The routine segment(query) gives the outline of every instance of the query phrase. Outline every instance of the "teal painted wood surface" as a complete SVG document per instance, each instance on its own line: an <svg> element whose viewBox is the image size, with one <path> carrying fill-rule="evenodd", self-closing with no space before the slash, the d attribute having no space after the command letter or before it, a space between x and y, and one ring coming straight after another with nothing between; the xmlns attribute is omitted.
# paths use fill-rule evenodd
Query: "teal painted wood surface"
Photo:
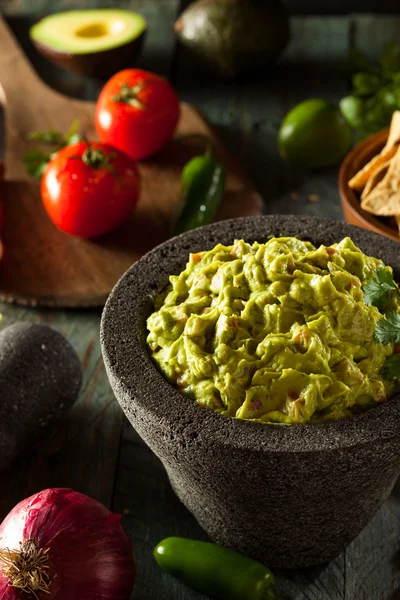
<svg viewBox="0 0 400 600"><path fill-rule="evenodd" d="M266 73L259 81L223 82L194 68L183 50L177 49L172 27L180 6L179 0L126 0L118 5L142 12L148 20L150 33L139 65L171 77L183 100L195 103L217 127L230 150L241 162L264 196L266 212L305 214L342 219L337 186L337 168L312 173L288 166L279 156L275 141L280 121L289 108L304 98L322 96L336 102L347 91L336 70L337 61L345 57L350 46L359 46L374 59L387 39L395 39L400 29L400 17L371 16L295 17L292 21L293 41L280 66ZM1 305L2 327L17 320L45 322L62 332L76 348L83 362L85 378L80 400L66 421L0 478L3 490L0 501L0 519L18 500L47 486L70 486L101 500L123 515L123 523L134 544L138 565L137 585L133 596L134 600L207 600L159 571L152 557L152 548L163 536L176 535L205 538L204 533L173 493L163 467L125 420L111 392L102 363L99 344L99 311L50 311L30 310ZM328 565L313 569L278 573L278 589L283 599L294 600L400 600L400 485L361 535L336 559ZM8 0L0 4L9 16L9 21L41 76L52 86L68 95L95 99L100 84L59 70L46 62L34 52L27 38L27 29L33 18L46 12L79 7L107 6L115 3L96 0L81 2L70 0Z"/></svg>

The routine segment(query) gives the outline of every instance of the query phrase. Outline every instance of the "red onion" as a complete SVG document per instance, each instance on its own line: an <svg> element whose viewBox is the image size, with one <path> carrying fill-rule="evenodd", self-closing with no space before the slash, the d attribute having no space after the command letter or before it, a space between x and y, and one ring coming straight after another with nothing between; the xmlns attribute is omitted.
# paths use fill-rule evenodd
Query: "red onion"
<svg viewBox="0 0 400 600"><path fill-rule="evenodd" d="M135 567L131 544L120 523L120 516L112 513L102 504L84 495L69 489L56 488L45 490L22 501L11 511L0 526L0 599L11 600L129 600L134 583Z"/></svg>

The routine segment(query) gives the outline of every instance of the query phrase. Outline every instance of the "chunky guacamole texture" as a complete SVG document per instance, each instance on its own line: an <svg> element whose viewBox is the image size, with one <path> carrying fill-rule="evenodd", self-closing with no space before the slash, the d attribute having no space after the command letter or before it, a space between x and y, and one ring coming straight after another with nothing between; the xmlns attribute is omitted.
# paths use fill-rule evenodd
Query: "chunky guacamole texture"
<svg viewBox="0 0 400 600"><path fill-rule="evenodd" d="M315 247L309 242L290 237L282 237L251 245L239 239L231 246L217 245L213 250L191 254L185 269L180 275L170 277L170 285L156 301L155 311L148 319L148 343L153 359L169 381L201 405L221 414L242 419L285 424L316 423L348 417L384 401L392 391L391 383L383 381L381 374L385 359L393 353L393 346L377 343L374 336L376 323L382 316L378 309L364 304L362 287L384 264L378 259L364 255L348 237L330 246Z"/></svg>

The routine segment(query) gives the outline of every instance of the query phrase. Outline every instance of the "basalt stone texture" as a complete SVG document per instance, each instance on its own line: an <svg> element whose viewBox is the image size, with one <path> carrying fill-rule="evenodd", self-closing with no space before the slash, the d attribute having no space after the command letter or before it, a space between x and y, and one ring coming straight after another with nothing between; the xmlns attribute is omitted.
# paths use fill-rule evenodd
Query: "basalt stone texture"
<svg viewBox="0 0 400 600"><path fill-rule="evenodd" d="M16 323L7 327L0 332L0 471L9 466L19 453L27 450L34 441L39 438L48 427L61 418L77 399L82 380L82 371L78 356L67 340L59 333L45 325L25 323Z"/></svg>
<svg viewBox="0 0 400 600"><path fill-rule="evenodd" d="M113 290L103 313L101 333L103 356L113 390L124 411L139 434L164 464L175 492L214 541L254 557L274 567L299 567L322 563L336 556L364 527L390 493L400 471L400 402L396 397L362 415L346 420L317 425L280 426L241 421L221 416L198 405L173 388L163 377L152 362L146 347L146 319L152 311L153 298L167 285L169 275L179 273L185 266L189 253L213 248L217 243L231 244L235 238L263 242L271 235L299 236L316 244L331 244L349 235L363 251L382 259L394 268L395 277L400 281L400 252L396 243L380 236L339 222L295 216L265 216L224 221L182 235L168 241L147 254L126 273Z"/></svg>

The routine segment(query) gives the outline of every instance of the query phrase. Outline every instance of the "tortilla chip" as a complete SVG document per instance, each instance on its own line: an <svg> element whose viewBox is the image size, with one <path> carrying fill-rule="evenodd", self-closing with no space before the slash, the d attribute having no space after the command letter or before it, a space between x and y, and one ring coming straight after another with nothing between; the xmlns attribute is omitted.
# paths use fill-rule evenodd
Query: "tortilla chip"
<svg viewBox="0 0 400 600"><path fill-rule="evenodd" d="M375 156L359 171L350 179L349 184L350 187L359 191L362 191L373 172L383 164L389 161L396 153L399 147L398 145L385 149L387 150L383 149L381 153Z"/></svg>
<svg viewBox="0 0 400 600"><path fill-rule="evenodd" d="M390 166L390 159L379 166L373 171L368 180L361 195L362 200L367 197L370 192L383 180L387 173Z"/></svg>
<svg viewBox="0 0 400 600"><path fill-rule="evenodd" d="M361 201L361 208L378 216L390 216L400 214L400 150L398 150L390 162L389 168L383 178L365 198Z"/></svg>
<svg viewBox="0 0 400 600"><path fill-rule="evenodd" d="M387 142L383 150L387 150L391 148L400 143L400 111L394 111L391 122L389 134Z"/></svg>
<svg viewBox="0 0 400 600"><path fill-rule="evenodd" d="M400 181L400 146L396 146L396 152L390 161L390 165L387 174L379 185L384 184L388 185L397 191L399 189Z"/></svg>
<svg viewBox="0 0 400 600"><path fill-rule="evenodd" d="M360 208L377 216L392 216L400 213L400 192L392 192L389 196L383 191L373 191L362 203Z"/></svg>

